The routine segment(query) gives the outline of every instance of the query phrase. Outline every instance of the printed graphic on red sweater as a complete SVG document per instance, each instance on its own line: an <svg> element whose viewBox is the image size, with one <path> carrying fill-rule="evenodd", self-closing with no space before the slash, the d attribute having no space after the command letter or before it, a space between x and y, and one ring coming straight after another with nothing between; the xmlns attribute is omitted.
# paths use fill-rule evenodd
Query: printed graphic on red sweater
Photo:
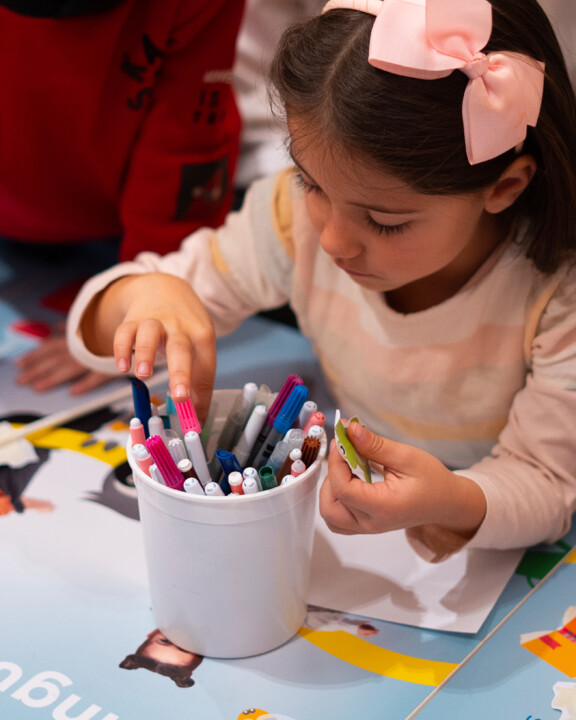
<svg viewBox="0 0 576 720"><path fill-rule="evenodd" d="M229 182L228 169L228 158L223 158L214 162L184 165L181 171L181 178L174 220L185 220L191 215L199 214L222 203L227 194Z"/></svg>

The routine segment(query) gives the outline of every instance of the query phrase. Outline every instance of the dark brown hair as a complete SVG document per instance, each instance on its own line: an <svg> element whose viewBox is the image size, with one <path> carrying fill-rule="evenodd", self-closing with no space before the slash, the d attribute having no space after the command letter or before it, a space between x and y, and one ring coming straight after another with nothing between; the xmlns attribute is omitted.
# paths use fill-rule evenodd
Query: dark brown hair
<svg viewBox="0 0 576 720"><path fill-rule="evenodd" d="M314 135L333 142L403 180L418 192L443 195L473 193L495 182L516 156L513 149L494 159L471 166L466 157L462 119L462 99L468 79L461 71L433 81L407 78L378 70L368 64L368 47L374 16L339 8L288 29L282 37L270 73L273 102L279 101L290 117L304 119ZM508 212L509 220L528 219L523 249L539 270L549 273L555 271L563 261L574 257L576 250L576 99L556 37L545 14L535 0L493 0L493 32L484 52L500 50L518 52L546 63L544 95L537 128L529 128L522 152L534 156L539 166L532 182Z"/></svg>
<svg viewBox="0 0 576 720"><path fill-rule="evenodd" d="M195 683L191 676L194 668L192 665L182 667L154 660L153 658L131 654L126 657L119 665L120 668L131 670L143 668L170 678L178 687L183 688L192 687ZM202 658L195 664L198 665Z"/></svg>
<svg viewBox="0 0 576 720"><path fill-rule="evenodd" d="M199 666L204 656L189 652L190 658L188 663L184 665L179 665L163 662L156 659L145 654L146 650L156 636L160 634L160 630L156 629L149 634L147 638L138 648L134 654L129 654L119 665L120 668L131 670L142 668L170 678L178 687L183 688L191 687L195 684L192 675L193 671Z"/></svg>

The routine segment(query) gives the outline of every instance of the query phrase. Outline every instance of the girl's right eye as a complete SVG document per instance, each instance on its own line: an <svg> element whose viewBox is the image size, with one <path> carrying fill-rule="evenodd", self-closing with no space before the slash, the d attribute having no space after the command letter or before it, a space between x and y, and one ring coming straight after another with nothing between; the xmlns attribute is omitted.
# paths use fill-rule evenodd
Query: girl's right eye
<svg viewBox="0 0 576 720"><path fill-rule="evenodd" d="M299 172L295 174L297 185L306 193L317 193L319 194L323 192L320 187L316 185L310 183L304 179L303 175Z"/></svg>

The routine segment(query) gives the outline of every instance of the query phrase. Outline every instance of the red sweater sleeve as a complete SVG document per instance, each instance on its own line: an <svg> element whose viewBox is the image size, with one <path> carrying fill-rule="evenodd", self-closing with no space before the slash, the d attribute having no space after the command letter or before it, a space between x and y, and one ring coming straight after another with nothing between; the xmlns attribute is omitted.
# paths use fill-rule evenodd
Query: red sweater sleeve
<svg viewBox="0 0 576 720"><path fill-rule="evenodd" d="M240 131L240 120L231 83L236 39L244 5L243 0L212 0L202 3L181 2L181 11L164 52L149 44L147 51L150 62L161 59L152 87L142 87L132 100L135 105L146 102L148 109L130 159L122 191L120 213L123 230L123 239L120 254L122 260L132 259L139 251L152 250L164 254L177 248L183 238L199 227L206 226L217 227L222 223L231 205Z"/></svg>

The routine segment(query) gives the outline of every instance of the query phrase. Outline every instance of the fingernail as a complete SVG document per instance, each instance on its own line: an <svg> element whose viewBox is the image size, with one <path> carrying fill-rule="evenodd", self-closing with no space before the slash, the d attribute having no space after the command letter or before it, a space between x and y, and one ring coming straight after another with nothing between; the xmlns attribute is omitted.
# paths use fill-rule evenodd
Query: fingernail
<svg viewBox="0 0 576 720"><path fill-rule="evenodd" d="M187 387L182 384L178 384L180 385L176 385L172 391L173 398L176 399L180 398L184 399L188 398L189 394Z"/></svg>
<svg viewBox="0 0 576 720"><path fill-rule="evenodd" d="M366 429L358 422L351 422L348 428L348 432L357 440L362 441L366 436Z"/></svg>
<svg viewBox="0 0 576 720"><path fill-rule="evenodd" d="M148 377L150 374L150 367L149 363L145 362L142 362L138 364L137 371L137 375L144 377Z"/></svg>
<svg viewBox="0 0 576 720"><path fill-rule="evenodd" d="M127 372L130 368L130 363L124 358L122 358L117 361L117 366L119 371L122 372Z"/></svg>

